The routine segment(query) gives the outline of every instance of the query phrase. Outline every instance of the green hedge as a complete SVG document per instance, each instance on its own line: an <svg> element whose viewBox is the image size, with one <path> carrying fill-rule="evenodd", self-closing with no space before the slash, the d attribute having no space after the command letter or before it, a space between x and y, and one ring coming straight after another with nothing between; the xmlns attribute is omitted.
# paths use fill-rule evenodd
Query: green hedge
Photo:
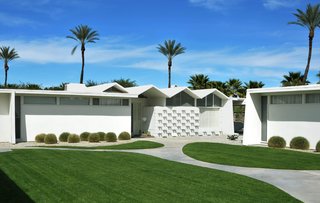
<svg viewBox="0 0 320 203"><path fill-rule="evenodd" d="M300 149L305 150L309 149L309 142L306 138L302 137L295 137L291 140L290 144L290 148L296 149Z"/></svg>
<svg viewBox="0 0 320 203"><path fill-rule="evenodd" d="M98 133L91 133L88 138L88 141L91 142L99 142L100 141L100 137Z"/></svg>
<svg viewBox="0 0 320 203"><path fill-rule="evenodd" d="M89 132L84 132L80 134L80 140L83 141L88 141L88 138L90 134Z"/></svg>
<svg viewBox="0 0 320 203"><path fill-rule="evenodd" d="M79 143L80 141L80 136L76 134L73 134L69 135L68 139L68 143Z"/></svg>
<svg viewBox="0 0 320 203"><path fill-rule="evenodd" d="M319 152L320 152L320 140L316 145L316 151Z"/></svg>
<svg viewBox="0 0 320 203"><path fill-rule="evenodd" d="M279 136L274 136L272 137L268 140L268 145L269 147L278 148L285 148L286 146L286 141L284 140L285 139Z"/></svg>
<svg viewBox="0 0 320 203"><path fill-rule="evenodd" d="M59 139L60 142L67 142L68 140L69 135L70 137L70 133L68 132L64 132L60 134Z"/></svg>
<svg viewBox="0 0 320 203"><path fill-rule="evenodd" d="M118 137L119 140L130 140L131 139L131 135L127 132L121 132Z"/></svg>
<svg viewBox="0 0 320 203"><path fill-rule="evenodd" d="M41 134L36 135L35 140L37 143L44 143L44 139L46 135L46 134L43 133Z"/></svg>
<svg viewBox="0 0 320 203"><path fill-rule="evenodd" d="M99 134L100 141L105 141L106 137L105 139L106 134L103 132L97 132L98 136Z"/></svg>
<svg viewBox="0 0 320 203"><path fill-rule="evenodd" d="M108 132L105 137L105 140L108 142L117 142L117 135L116 134L112 132Z"/></svg>
<svg viewBox="0 0 320 203"><path fill-rule="evenodd" d="M55 134L47 134L44 139L44 143L47 144L56 144L57 142L57 138Z"/></svg>

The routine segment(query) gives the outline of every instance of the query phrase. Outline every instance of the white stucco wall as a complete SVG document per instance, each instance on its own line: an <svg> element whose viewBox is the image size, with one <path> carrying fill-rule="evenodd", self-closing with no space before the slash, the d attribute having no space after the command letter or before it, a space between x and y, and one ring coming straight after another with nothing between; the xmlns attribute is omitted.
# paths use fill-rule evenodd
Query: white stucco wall
<svg viewBox="0 0 320 203"><path fill-rule="evenodd" d="M273 104L268 104L268 139L273 136L277 135L282 137L286 140L288 147L292 138L297 136L301 136L306 138L310 143L310 148L314 149L317 142L320 141L320 104L283 104L279 105Z"/></svg>
<svg viewBox="0 0 320 203"><path fill-rule="evenodd" d="M233 103L232 99L227 99L229 100L224 101L224 105L220 108L219 115L221 130L222 130L224 134L234 134L234 128L233 111Z"/></svg>
<svg viewBox="0 0 320 203"><path fill-rule="evenodd" d="M34 141L36 135L40 133L53 133L58 136L63 132L75 133L79 134L86 131L91 132L96 132L100 131L107 132L114 132L118 134L123 131L131 132L131 106L108 106L62 105L27 105L23 104L21 107L21 141Z"/></svg>
<svg viewBox="0 0 320 203"><path fill-rule="evenodd" d="M261 143L261 117L260 119L261 111L261 96L256 94L251 94L247 92L246 98L245 115L244 127L243 142L244 145L259 144Z"/></svg>
<svg viewBox="0 0 320 203"><path fill-rule="evenodd" d="M320 104L307 104L303 102L303 104L270 104L270 95L268 95L268 104L267 139L273 136L280 136L284 138L289 146L290 142L294 137L299 136L305 137L310 143L310 148L314 149L316 144L320 139ZM243 144L248 145L261 143L261 121L260 117L261 111L261 94L248 94L247 92L246 105L245 122L243 140Z"/></svg>
<svg viewBox="0 0 320 203"><path fill-rule="evenodd" d="M218 132L218 131L222 131L225 134L229 134L229 135L234 133L233 114L233 104L232 99L227 99L229 100L223 100L222 103L222 107L213 107L215 108L209 107L199 107L200 111L200 128L204 128L213 129Z"/></svg>
<svg viewBox="0 0 320 203"><path fill-rule="evenodd" d="M10 142L15 141L14 130L14 113L14 109L13 107L14 103L13 98L14 100L14 94L12 93L0 93L0 142Z"/></svg>
<svg viewBox="0 0 320 203"><path fill-rule="evenodd" d="M200 128L208 128L217 130L217 132L222 130L221 127L221 122L222 124L220 117L220 108L204 107L199 107L200 113Z"/></svg>

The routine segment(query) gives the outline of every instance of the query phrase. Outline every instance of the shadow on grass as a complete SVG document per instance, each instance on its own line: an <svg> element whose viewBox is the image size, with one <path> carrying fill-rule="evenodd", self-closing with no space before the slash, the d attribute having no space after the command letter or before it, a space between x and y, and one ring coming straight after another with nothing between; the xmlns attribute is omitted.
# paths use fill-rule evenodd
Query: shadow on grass
<svg viewBox="0 0 320 203"><path fill-rule="evenodd" d="M26 194L25 194L23 190L22 190L1 170L0 171L0 202L11 202L28 203L35 202Z"/></svg>

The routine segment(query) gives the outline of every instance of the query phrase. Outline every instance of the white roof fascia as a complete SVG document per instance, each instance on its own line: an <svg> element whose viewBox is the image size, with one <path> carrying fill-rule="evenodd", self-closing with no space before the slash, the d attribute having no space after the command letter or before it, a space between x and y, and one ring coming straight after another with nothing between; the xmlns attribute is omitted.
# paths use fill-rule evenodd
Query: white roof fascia
<svg viewBox="0 0 320 203"><path fill-rule="evenodd" d="M184 91L192 97L196 99L199 99L200 97L194 93L187 87L171 87L173 88L168 88L162 89L160 90L170 98L174 96L179 93Z"/></svg>
<svg viewBox="0 0 320 203"><path fill-rule="evenodd" d="M200 97L200 99L201 99L207 96L212 93L214 93L214 94L222 99L224 99L228 100L229 98L224 94L218 90L214 88L215 89L207 89L193 90L191 91Z"/></svg>
<svg viewBox="0 0 320 203"><path fill-rule="evenodd" d="M282 87L264 88L248 89L247 92L251 94L254 93L273 93L290 92L298 92L311 91L315 91L320 90L320 85L304 85L302 86L298 86Z"/></svg>
<svg viewBox="0 0 320 203"><path fill-rule="evenodd" d="M94 90L92 91L99 92L104 92L104 91L109 89L113 87L115 87L124 92L124 93L128 93L128 91L123 87L117 83L105 83L107 84L103 84L94 86L91 86L86 88L90 91Z"/></svg>
<svg viewBox="0 0 320 203"><path fill-rule="evenodd" d="M168 97L165 93L158 88L153 85L143 85L145 86L140 86L134 87L124 88L126 89L128 93L133 94L141 95L142 94L152 89L154 89L162 95L162 97Z"/></svg>
<svg viewBox="0 0 320 203"><path fill-rule="evenodd" d="M0 89L0 93L12 93L15 92L11 89Z"/></svg>
<svg viewBox="0 0 320 203"><path fill-rule="evenodd" d="M103 92L99 93L89 92L77 92L63 91L45 90L29 90L15 89L11 89L10 88L11 92L15 92L16 94L31 95L47 95L66 96L82 96L101 97L108 97L127 98L137 98L138 96L139 95L124 93L107 93Z"/></svg>

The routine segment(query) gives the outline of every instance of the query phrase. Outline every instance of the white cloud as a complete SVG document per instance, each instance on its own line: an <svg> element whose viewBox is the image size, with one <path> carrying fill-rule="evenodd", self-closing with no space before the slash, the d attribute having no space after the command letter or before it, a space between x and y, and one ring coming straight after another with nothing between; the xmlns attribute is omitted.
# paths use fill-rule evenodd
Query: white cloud
<svg viewBox="0 0 320 203"><path fill-rule="evenodd" d="M25 25L29 26L33 26L37 24L39 24L29 19L15 16L5 13L0 12L0 24L11 27L18 26L25 26Z"/></svg>
<svg viewBox="0 0 320 203"><path fill-rule="evenodd" d="M277 48L253 48L249 50L240 50L233 48L205 51L188 50L185 54L176 57L173 62L173 71L177 74L185 76L193 74L202 73L210 75L213 79L218 77L226 78L233 77L280 78L289 71L304 70L306 63L308 47L291 47L279 45ZM106 68L111 67L140 69L144 69L167 72L167 63L166 58L157 51L155 44L143 45L133 45L131 41L121 37L103 38L97 43L88 45L85 53L86 59L86 63L91 63L99 64ZM21 58L15 61L21 63L28 62L45 65L50 63L65 64L81 63L80 49L73 55L69 54L76 42L65 38L50 38L52 39L34 40L30 41L24 40L20 40L0 41L0 45L10 46L16 48ZM318 51L314 51L311 66L311 70L319 70L320 58ZM314 50L319 50L319 47L314 47Z"/></svg>
<svg viewBox="0 0 320 203"><path fill-rule="evenodd" d="M218 11L222 10L232 5L234 5L240 2L242 0L189 0L190 3L196 6L205 7L205 8L213 10Z"/></svg>
<svg viewBox="0 0 320 203"><path fill-rule="evenodd" d="M241 51L240 53L236 50L229 49L221 51L199 52L191 52L187 53L185 57L189 61L201 61L197 63L212 64L224 66L235 67L239 67L270 68L283 68L290 69L299 67L304 68L305 66L307 54L307 47L293 47L291 48L282 48L270 50L260 49L262 50L257 50ZM318 53L314 53L312 61L312 64L319 64L320 62L319 58L320 56ZM312 66L313 69L317 67Z"/></svg>
<svg viewBox="0 0 320 203"><path fill-rule="evenodd" d="M80 60L80 53L79 46L74 55L71 55L71 50L77 43L69 39L63 38L50 38L52 39L34 40L30 41L22 40L16 40L0 41L0 45L5 46L10 46L15 48L18 52L20 56L19 61L31 62L40 64L53 63L59 63L63 64L68 63L78 63ZM108 38L102 38L98 43L94 44L88 44L85 54L87 63L105 63L109 61L121 60L125 59L140 58L148 57L150 50L155 50L154 46L131 46L124 44L109 44ZM111 43L114 40L110 39Z"/></svg>
<svg viewBox="0 0 320 203"><path fill-rule="evenodd" d="M264 0L263 4L265 8L273 10L276 9L284 7L293 7L297 5L300 1L301 0Z"/></svg>

